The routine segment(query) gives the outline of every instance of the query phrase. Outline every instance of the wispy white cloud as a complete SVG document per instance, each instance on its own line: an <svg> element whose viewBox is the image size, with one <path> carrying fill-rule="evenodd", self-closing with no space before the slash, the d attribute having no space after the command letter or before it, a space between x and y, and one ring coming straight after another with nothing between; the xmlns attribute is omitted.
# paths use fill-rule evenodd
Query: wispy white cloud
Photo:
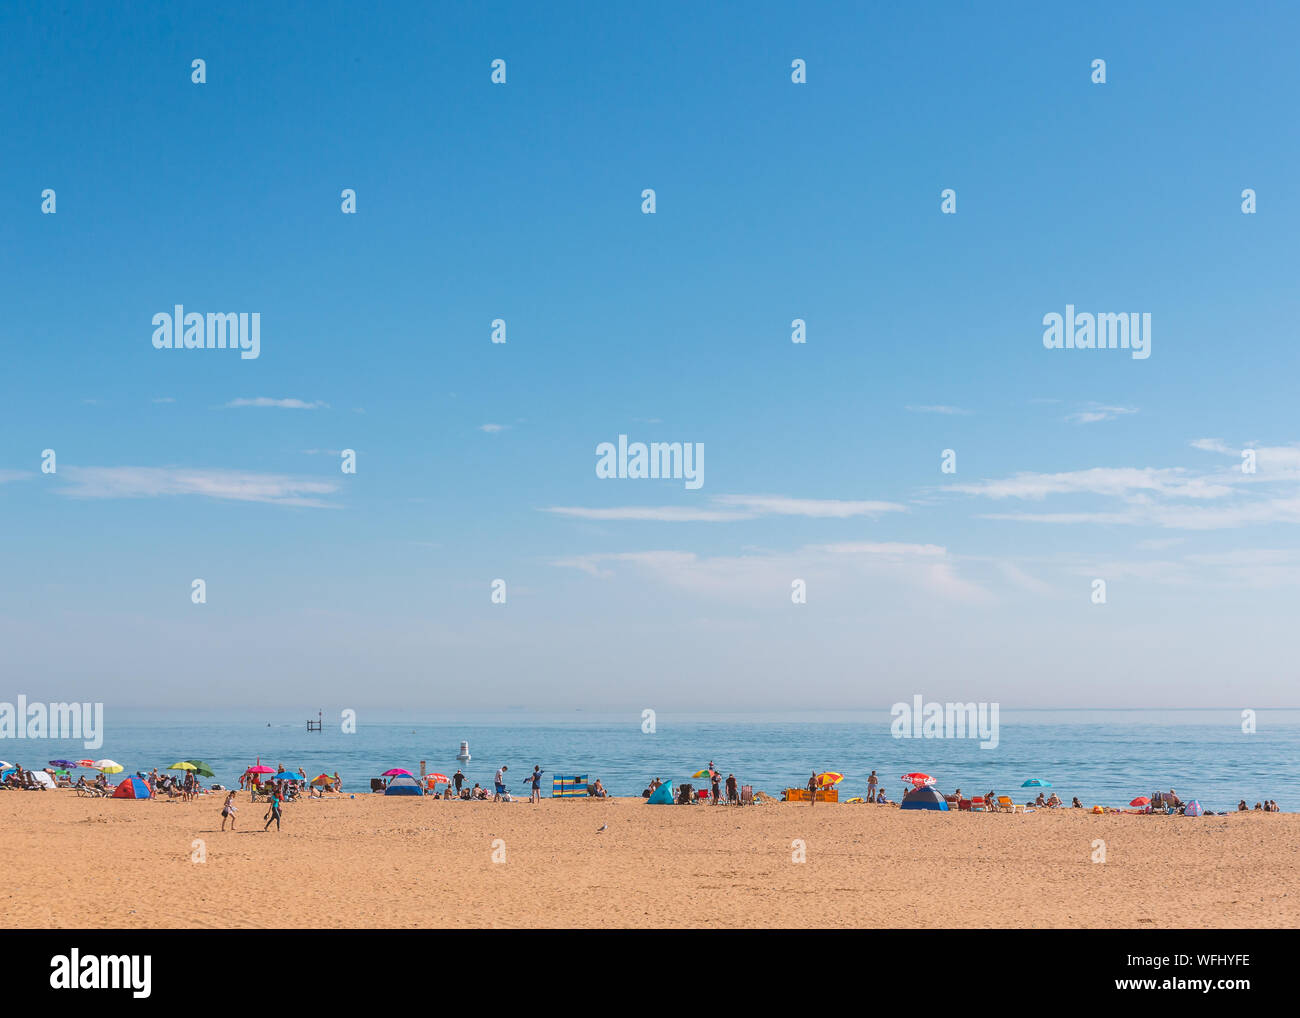
<svg viewBox="0 0 1300 1018"><path fill-rule="evenodd" d="M510 429L511 425L505 425L492 423L488 423L479 426L479 430L490 434L497 433Z"/></svg>
<svg viewBox="0 0 1300 1018"><path fill-rule="evenodd" d="M253 398L236 398L224 404L224 408L258 407L265 408L303 409L309 410L313 409L328 408L328 404L321 401L306 401L295 398L285 398L281 399L266 397L255 397Z"/></svg>
<svg viewBox="0 0 1300 1018"><path fill-rule="evenodd" d="M1011 498L1040 500L1050 495L1087 493L1099 495L1126 496L1143 493L1194 498L1217 498L1230 494L1234 489L1222 479L1199 476L1181 468L1097 468L1054 473L1021 472L1009 478L948 485L947 490L996 499Z"/></svg>
<svg viewBox="0 0 1300 1018"><path fill-rule="evenodd" d="M1068 422L1083 424L1094 423L1116 419L1118 417L1137 413L1137 408L1114 406L1109 406L1098 404L1088 404L1083 409L1067 415L1064 419Z"/></svg>
<svg viewBox="0 0 1300 1018"><path fill-rule="evenodd" d="M149 498L169 496L196 495L222 500L268 503L292 506L331 507L321 499L339 488L335 482L284 475L234 470L166 467L90 467L62 466L57 476L69 483L59 491L66 495L79 498Z"/></svg>
<svg viewBox="0 0 1300 1018"><path fill-rule="evenodd" d="M552 565L577 569L599 578L615 577L622 568L630 568L656 582L702 596L767 600L788 599L792 578L804 578L811 589L824 591L856 581L899 583L930 595L965 603L990 601L992 596L980 586L960 576L952 558L942 546L896 543L857 542L833 545L810 545L793 552L710 557L677 550L664 550L589 554L555 560Z"/></svg>
<svg viewBox="0 0 1300 1018"><path fill-rule="evenodd" d="M881 501L859 501L824 499L805 499L766 495L720 495L709 498L709 506L629 506L604 508L561 506L545 507L542 511L573 518L604 521L715 522L741 521L769 516L797 516L815 518L836 518L873 517L884 513L906 511L906 507L897 503Z"/></svg>
<svg viewBox="0 0 1300 1018"><path fill-rule="evenodd" d="M28 479L34 476L34 473L25 471L0 469L0 483L5 483Z"/></svg>

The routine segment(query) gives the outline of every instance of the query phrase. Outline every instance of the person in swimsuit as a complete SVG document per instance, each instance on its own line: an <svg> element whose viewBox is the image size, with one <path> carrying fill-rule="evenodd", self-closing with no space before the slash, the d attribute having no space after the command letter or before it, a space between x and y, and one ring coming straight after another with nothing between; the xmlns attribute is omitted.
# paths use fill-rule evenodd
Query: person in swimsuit
<svg viewBox="0 0 1300 1018"><path fill-rule="evenodd" d="M814 773L810 778L807 786L810 793L810 806L815 805L817 788L818 788L817 775Z"/></svg>
<svg viewBox="0 0 1300 1018"><path fill-rule="evenodd" d="M235 830L235 813L238 811L234 804L235 795L235 791L230 791L227 795L222 811L222 831L224 832L227 818L229 818L231 825L231 830Z"/></svg>
<svg viewBox="0 0 1300 1018"><path fill-rule="evenodd" d="M530 777L531 786L530 803L537 804L540 800L540 795L541 773L539 766L535 765L534 771Z"/></svg>

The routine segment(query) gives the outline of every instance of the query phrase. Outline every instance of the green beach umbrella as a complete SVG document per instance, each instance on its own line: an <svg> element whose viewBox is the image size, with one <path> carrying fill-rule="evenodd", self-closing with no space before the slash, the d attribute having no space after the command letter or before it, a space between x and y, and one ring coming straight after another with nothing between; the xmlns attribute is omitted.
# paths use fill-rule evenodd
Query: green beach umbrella
<svg viewBox="0 0 1300 1018"><path fill-rule="evenodd" d="M206 778L212 778L216 776L214 772L201 760L190 760L185 762L191 765L193 770L199 775Z"/></svg>

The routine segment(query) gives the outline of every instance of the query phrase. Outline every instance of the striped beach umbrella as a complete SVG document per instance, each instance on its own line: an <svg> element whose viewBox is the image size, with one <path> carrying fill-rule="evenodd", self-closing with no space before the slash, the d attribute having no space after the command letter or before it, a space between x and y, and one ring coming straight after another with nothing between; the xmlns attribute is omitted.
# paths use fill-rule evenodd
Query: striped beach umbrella
<svg viewBox="0 0 1300 1018"><path fill-rule="evenodd" d="M110 759L101 759L103 760L94 761L92 766L96 769L107 774L114 774L122 772L125 768Z"/></svg>
<svg viewBox="0 0 1300 1018"><path fill-rule="evenodd" d="M920 772L912 772L902 776L901 780L912 784L917 788L934 784L936 780L934 777Z"/></svg>

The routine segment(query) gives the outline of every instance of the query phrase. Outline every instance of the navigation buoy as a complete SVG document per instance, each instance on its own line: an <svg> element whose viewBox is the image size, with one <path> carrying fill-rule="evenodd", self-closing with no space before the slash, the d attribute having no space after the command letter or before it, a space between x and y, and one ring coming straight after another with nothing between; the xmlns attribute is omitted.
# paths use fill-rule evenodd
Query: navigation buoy
<svg viewBox="0 0 1300 1018"><path fill-rule="evenodd" d="M456 759L462 763L466 763L470 761L471 757L469 750L467 741L461 741L459 753L457 755Z"/></svg>

